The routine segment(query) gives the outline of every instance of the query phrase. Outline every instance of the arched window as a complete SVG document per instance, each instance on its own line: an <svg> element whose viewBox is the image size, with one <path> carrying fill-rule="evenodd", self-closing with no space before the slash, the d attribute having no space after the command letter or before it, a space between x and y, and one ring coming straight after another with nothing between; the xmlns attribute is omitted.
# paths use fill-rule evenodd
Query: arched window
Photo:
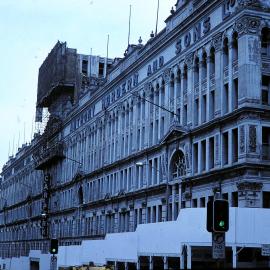
<svg viewBox="0 0 270 270"><path fill-rule="evenodd" d="M225 69L228 65L229 57L229 51L228 38L225 38L223 42L223 65Z"/></svg>
<svg viewBox="0 0 270 270"><path fill-rule="evenodd" d="M181 152L180 150L175 152L171 160L171 174L173 179L178 178L182 176L186 175L186 170L185 157L182 151Z"/></svg>
<svg viewBox="0 0 270 270"><path fill-rule="evenodd" d="M233 61L237 61L238 59L238 34L236 32L233 34L232 41L232 50L233 56L232 54Z"/></svg>

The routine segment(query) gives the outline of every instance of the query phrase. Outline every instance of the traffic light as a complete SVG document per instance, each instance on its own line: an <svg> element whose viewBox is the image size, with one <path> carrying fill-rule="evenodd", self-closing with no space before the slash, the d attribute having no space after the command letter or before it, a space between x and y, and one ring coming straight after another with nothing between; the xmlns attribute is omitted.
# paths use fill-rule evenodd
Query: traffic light
<svg viewBox="0 0 270 270"><path fill-rule="evenodd" d="M58 239L51 239L50 242L50 253L53 254L57 254L58 252Z"/></svg>
<svg viewBox="0 0 270 270"><path fill-rule="evenodd" d="M216 232L227 232L229 228L229 204L227 200L218 199L214 201L213 212L213 231Z"/></svg>
<svg viewBox="0 0 270 270"><path fill-rule="evenodd" d="M208 201L207 204L207 231L209 232L213 232L213 201L211 200L212 201Z"/></svg>

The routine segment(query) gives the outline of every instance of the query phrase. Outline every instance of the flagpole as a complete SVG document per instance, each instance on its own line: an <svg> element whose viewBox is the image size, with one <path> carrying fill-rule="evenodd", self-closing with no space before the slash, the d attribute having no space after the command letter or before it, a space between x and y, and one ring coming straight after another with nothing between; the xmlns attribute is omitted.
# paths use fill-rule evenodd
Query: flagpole
<svg viewBox="0 0 270 270"><path fill-rule="evenodd" d="M161 1L158 0L157 12L156 23L155 36L157 35L158 27L159 13L159 2Z"/></svg>
<svg viewBox="0 0 270 270"><path fill-rule="evenodd" d="M130 35L131 21L131 4L130 6L129 19L129 24L128 37L128 47L130 44Z"/></svg>

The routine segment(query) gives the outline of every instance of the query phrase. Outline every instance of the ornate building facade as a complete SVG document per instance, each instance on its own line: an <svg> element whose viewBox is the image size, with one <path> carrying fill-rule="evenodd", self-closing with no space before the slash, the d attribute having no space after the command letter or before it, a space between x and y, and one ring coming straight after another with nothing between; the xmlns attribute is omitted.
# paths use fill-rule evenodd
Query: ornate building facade
<svg viewBox="0 0 270 270"><path fill-rule="evenodd" d="M108 234L134 232L140 224L164 223L176 220L182 209L191 208L205 208L208 200L212 200L216 192L220 192L233 208L270 208L270 31L270 8L267 1L179 0L166 21L166 28L148 40L146 44L129 45L123 59L108 59L77 54L76 50L67 48L65 43L57 43L40 68L37 101L37 121L42 121L42 109L47 108L50 116L43 134L36 134L30 145L24 145L15 156L10 158L2 171L0 203L0 255L2 259L29 255L30 250L40 250L44 253L48 252L48 238L59 238L61 246L81 245L83 241L104 239ZM132 269L136 263L138 269L148 264L153 269L152 258L146 262L139 255L136 262L125 262L125 267ZM163 257L164 269L168 269L168 257L165 253Z"/></svg>

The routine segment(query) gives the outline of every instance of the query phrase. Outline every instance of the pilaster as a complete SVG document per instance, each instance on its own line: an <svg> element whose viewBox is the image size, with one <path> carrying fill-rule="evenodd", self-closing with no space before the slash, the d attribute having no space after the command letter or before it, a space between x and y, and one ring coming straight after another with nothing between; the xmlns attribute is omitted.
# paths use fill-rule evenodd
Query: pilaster
<svg viewBox="0 0 270 270"><path fill-rule="evenodd" d="M261 23L259 18L246 15L243 15L236 23L235 28L238 33L238 39L239 57L238 61L239 87L239 107L244 106L245 103L255 103L255 104L260 102L261 88L261 56L260 41L259 28Z"/></svg>

